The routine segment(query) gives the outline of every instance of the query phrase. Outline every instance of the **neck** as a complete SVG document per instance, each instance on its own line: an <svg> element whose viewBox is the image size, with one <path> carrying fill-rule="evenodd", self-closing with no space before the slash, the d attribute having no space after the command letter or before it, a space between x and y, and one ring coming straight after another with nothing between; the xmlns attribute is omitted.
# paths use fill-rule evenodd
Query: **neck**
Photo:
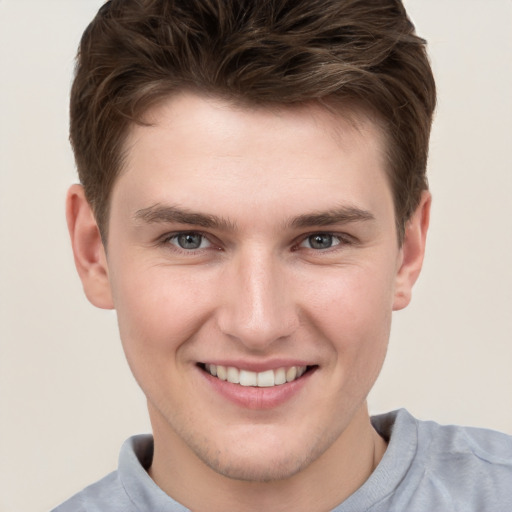
<svg viewBox="0 0 512 512"><path fill-rule="evenodd" d="M162 490L194 512L254 512L268 509L278 512L305 512L329 510L337 506L363 485L380 461L386 449L386 443L372 428L365 403L343 432L322 455L297 474L283 480L264 482L255 482L235 480L221 475L204 464L163 420L155 411L150 412L155 438L154 458L149 473L151 477Z"/></svg>

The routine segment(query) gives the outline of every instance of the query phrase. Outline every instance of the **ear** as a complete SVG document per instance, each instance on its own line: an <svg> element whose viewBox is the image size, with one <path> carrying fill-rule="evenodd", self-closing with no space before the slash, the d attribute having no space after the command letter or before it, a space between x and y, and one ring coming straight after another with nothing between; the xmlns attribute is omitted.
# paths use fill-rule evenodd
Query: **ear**
<svg viewBox="0 0 512 512"><path fill-rule="evenodd" d="M66 201L66 217L74 255L75 264L83 286L84 291L89 301L98 308L109 309L114 308L108 275L107 259L97 223L91 208L85 196L82 185L72 185L69 190Z"/></svg>
<svg viewBox="0 0 512 512"><path fill-rule="evenodd" d="M420 202L414 213L406 224L403 243L400 251L401 255L400 263L395 282L395 293L393 305L393 310L399 310L405 308L410 302L412 293L412 289L421 271L425 251L426 237L428 229L430 217L431 195L428 191L423 191Z"/></svg>

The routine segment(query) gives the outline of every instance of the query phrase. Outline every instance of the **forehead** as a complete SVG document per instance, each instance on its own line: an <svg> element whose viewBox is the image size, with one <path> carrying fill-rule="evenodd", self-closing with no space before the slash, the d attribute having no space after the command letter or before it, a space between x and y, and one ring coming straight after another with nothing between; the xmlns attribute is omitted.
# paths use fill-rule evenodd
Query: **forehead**
<svg viewBox="0 0 512 512"><path fill-rule="evenodd" d="M211 134L218 136L229 134L232 140L233 131L239 131L242 127L245 133L252 129L253 135L266 129L280 124L282 128L293 128L296 136L305 135L307 130L321 131L342 146L348 132L354 131L359 133L365 144L371 141L384 146L384 134L378 116L362 104L327 98L321 101L314 100L289 104L273 103L254 104L242 99L229 99L223 97L184 91L164 98L145 111L142 116L142 124L132 124L128 132L126 148L141 134L141 128L150 127L173 130L184 137L190 136L197 137L199 129L211 129Z"/></svg>
<svg viewBox="0 0 512 512"><path fill-rule="evenodd" d="M333 202L356 203L370 198L364 189L371 189L374 196L390 194L385 169L384 144L381 128L367 115L352 108L333 109L314 103L295 106L249 107L220 99L184 93L161 102L146 113L143 125L133 125L126 140L123 172L114 187L113 200L117 189L123 188L122 199L144 207L157 203L178 202L194 208L203 207L206 198L211 206L225 206L225 203L270 206L296 199L297 207L315 209L321 198Z"/></svg>

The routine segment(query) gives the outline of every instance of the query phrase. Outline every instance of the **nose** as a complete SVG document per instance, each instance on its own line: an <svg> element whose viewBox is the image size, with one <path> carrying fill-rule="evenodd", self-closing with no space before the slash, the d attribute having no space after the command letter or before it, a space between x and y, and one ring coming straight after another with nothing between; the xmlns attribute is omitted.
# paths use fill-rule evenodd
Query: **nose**
<svg viewBox="0 0 512 512"><path fill-rule="evenodd" d="M218 311L218 324L223 333L243 344L248 349L255 352L267 350L272 343L290 337L296 330L299 324L298 309L293 298L293 279L287 275L283 262L271 254L253 250L236 256L228 265L223 274L222 288L219 292L223 298L221 307Z"/></svg>

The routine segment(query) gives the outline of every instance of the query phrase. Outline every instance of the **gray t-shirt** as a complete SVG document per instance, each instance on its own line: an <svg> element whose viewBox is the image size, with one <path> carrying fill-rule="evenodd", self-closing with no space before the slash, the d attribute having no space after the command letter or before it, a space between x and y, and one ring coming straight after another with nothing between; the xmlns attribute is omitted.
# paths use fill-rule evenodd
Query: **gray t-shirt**
<svg viewBox="0 0 512 512"><path fill-rule="evenodd" d="M490 430L452 426L441 426L433 422L417 421L405 409L371 418L374 426L389 445L381 462L363 486L332 511L339 512L512 512L512 437ZM187 512L187 508L175 501L161 490L148 475L146 469L150 466L153 452L152 435L133 436L125 442L120 453L118 470L85 489L58 507L52 512Z"/></svg>

